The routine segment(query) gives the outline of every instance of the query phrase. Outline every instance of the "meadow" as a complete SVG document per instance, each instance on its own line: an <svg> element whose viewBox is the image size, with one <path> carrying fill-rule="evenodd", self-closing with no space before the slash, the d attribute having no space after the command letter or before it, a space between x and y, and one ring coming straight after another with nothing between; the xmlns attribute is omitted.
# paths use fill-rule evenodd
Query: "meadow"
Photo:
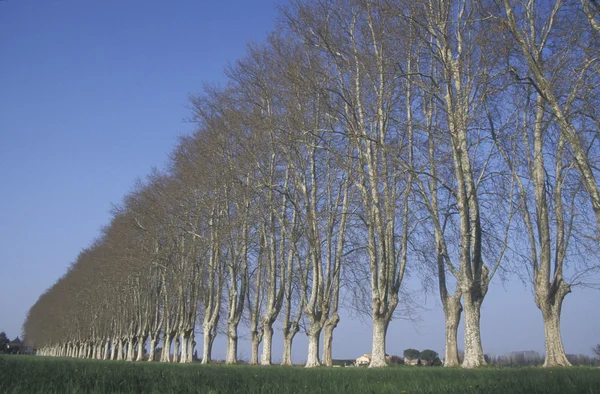
<svg viewBox="0 0 600 394"><path fill-rule="evenodd" d="M0 394L29 393L249 393L492 393L600 393L600 369L581 367L557 369L525 368L486 368L471 370L400 366L374 370L356 367L307 369L300 367L268 367L241 365L231 366L221 365L136 363L27 356L0 356Z"/></svg>

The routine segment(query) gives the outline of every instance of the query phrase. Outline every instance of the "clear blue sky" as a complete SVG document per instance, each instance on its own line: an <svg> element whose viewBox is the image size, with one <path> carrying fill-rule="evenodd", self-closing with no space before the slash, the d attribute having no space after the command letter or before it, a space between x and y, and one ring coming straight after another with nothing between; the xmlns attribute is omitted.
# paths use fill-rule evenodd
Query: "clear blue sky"
<svg viewBox="0 0 600 394"><path fill-rule="evenodd" d="M190 132L194 127L185 121L189 94L199 92L203 83L223 83L223 67L244 55L246 41L261 41L273 27L276 16L275 4L284 0L179 0L174 2L149 0L92 1L72 0L0 0L0 327L11 339L19 334L26 312L42 292L54 283L108 222L111 203L117 203L133 184L136 177L143 177L154 166L163 167L178 135ZM492 286L484 303L482 321L484 351L495 354L528 349L543 351L543 330L539 311L535 308L530 290L514 282L505 289L499 283ZM565 301L563 331L566 350L570 353L590 353L590 347L600 342L599 292L575 290ZM399 354L407 347L428 348L443 352L443 314L435 295L431 295L419 326L395 320L389 330L388 353ZM359 321L343 318L336 333L333 355L337 358L355 357L370 350L370 326ZM301 332L295 344L295 359L305 358L307 344ZM221 338L216 342L215 357L224 358L225 341ZM274 359L281 359L281 333L276 333ZM241 355L249 357L250 347L242 344Z"/></svg>

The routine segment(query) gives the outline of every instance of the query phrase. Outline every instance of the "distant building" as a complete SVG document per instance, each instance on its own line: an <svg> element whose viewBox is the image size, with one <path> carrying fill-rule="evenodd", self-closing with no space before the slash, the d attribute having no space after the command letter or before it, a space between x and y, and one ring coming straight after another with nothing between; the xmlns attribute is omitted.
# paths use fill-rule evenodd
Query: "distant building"
<svg viewBox="0 0 600 394"><path fill-rule="evenodd" d="M423 360L419 358L413 358L413 359L406 357L404 357L404 364L407 365L419 365L428 366L429 364L430 363L426 360Z"/></svg>
<svg viewBox="0 0 600 394"><path fill-rule="evenodd" d="M355 363L358 367L359 366L369 365L372 357L371 354L365 354L357 358Z"/></svg>
<svg viewBox="0 0 600 394"><path fill-rule="evenodd" d="M19 336L12 341L7 344L6 348L6 352L10 354L17 354L34 355L35 353L34 349L33 348L29 346L25 346L19 338Z"/></svg>
<svg viewBox="0 0 600 394"><path fill-rule="evenodd" d="M370 354L363 354L363 355L357 358L355 362L356 367L357 366L363 366L368 365L371 363L372 355ZM391 357L387 354L386 353L385 358L387 363L390 363Z"/></svg>

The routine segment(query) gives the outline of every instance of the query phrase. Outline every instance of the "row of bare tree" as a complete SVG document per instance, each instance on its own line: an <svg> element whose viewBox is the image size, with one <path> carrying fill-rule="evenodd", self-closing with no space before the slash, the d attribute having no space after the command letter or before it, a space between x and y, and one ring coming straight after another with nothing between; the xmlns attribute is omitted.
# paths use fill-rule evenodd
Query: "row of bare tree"
<svg viewBox="0 0 600 394"><path fill-rule="evenodd" d="M222 328L227 334L227 363L237 362L239 323L250 330L252 363L271 364L274 324L279 320L284 340L283 364L291 364L292 341L302 327L309 339L307 367L332 364L332 339L342 298L354 300L355 308L368 293L366 312L372 319L372 367L385 366L386 332L397 308L405 302L406 277L412 272L436 278L446 321L445 366L458 366L457 328L464 311L464 368L485 365L480 332L480 310L494 274L513 272L530 279L545 326L546 366L568 365L560 334L561 305L574 284L586 284L598 266L597 253L600 224L600 191L598 184L600 109L600 8L596 0L517 1L505 0L295 0L281 10L281 23L263 44L249 46L247 55L227 70L227 87L208 87L192 100L196 134L181 138L165 173L155 172L128 194L97 241L82 253L67 273L32 306L24 326L26 338L45 355L141 360L147 344L151 362L157 346L163 345L161 361L190 362L197 321L203 335L202 362L209 363L216 333ZM319 356L321 334L324 348Z"/></svg>

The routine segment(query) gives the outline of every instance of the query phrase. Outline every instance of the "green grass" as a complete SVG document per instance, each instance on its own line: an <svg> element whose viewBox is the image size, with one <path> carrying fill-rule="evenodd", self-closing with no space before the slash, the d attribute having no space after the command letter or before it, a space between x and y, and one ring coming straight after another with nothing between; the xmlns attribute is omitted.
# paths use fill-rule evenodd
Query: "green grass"
<svg viewBox="0 0 600 394"><path fill-rule="evenodd" d="M417 367L398 367L373 370L366 368L328 368L306 369L299 367L224 366L220 365L137 363L23 356L0 356L0 394L23 393L257 393L499 393L600 393L600 369L583 367L559 369L523 368L487 368L472 370Z"/></svg>

